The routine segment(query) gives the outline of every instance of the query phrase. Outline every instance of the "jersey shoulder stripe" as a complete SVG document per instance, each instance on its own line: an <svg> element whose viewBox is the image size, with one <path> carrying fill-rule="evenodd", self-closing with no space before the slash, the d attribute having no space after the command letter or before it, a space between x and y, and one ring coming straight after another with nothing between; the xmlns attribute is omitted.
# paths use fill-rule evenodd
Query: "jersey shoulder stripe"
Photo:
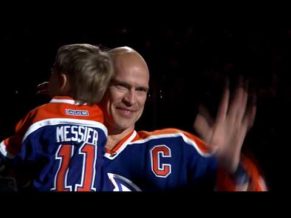
<svg viewBox="0 0 291 218"><path fill-rule="evenodd" d="M182 137L183 141L191 145L196 149L199 154L203 156L207 156L211 155L209 150L207 147L206 143L196 136L188 132L181 130L173 128L165 128L167 129L156 130L151 132L147 131L141 131L137 134L141 137L138 139L136 139L135 143L142 143L149 140L163 138Z"/></svg>
<svg viewBox="0 0 291 218"><path fill-rule="evenodd" d="M94 121L86 120L81 120L66 118L52 118L50 119L42 120L35 123L30 126L24 136L22 140L23 141L32 133L43 127L49 126L64 125L73 125L84 126L89 127L102 129L102 130L106 136L106 138L108 134L107 129L102 123Z"/></svg>
<svg viewBox="0 0 291 218"><path fill-rule="evenodd" d="M14 135L2 141L0 147L0 151L4 156L8 157L12 157L17 154L20 148L21 143L33 132L37 130L42 127L62 124L67 125L74 125L87 126L101 129L107 137L107 128L103 124L104 119L102 110L100 109L98 105L89 105L83 104L81 105L74 101L72 98L64 96L59 96L54 98L48 103L35 108L28 113L23 119L18 122L16 126Z"/></svg>

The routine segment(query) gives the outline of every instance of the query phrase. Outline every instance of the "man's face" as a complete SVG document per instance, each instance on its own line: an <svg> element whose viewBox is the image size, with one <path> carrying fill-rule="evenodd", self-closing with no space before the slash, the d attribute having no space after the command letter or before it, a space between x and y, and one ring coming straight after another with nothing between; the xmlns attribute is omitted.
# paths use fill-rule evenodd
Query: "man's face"
<svg viewBox="0 0 291 218"><path fill-rule="evenodd" d="M136 123L141 116L143 112L149 86L149 74L148 69L145 63L140 60L135 54L124 54L120 56L115 58L114 61L115 72L113 78L103 99L102 104L105 116L105 122L109 130L109 134L120 133L126 131L130 131L134 129Z"/></svg>

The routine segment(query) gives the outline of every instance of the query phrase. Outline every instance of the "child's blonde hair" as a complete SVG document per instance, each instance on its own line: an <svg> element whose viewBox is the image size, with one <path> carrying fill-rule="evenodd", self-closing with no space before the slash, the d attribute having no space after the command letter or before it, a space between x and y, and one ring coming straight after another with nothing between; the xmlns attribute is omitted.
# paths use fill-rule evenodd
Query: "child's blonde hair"
<svg viewBox="0 0 291 218"><path fill-rule="evenodd" d="M77 101L81 103L85 103L92 104L98 103L102 98L105 92L113 74L113 67L111 59L107 52L101 51L99 47L88 44L70 44L68 45L61 46L58 50L53 68L53 71L59 74L65 74L68 76L69 88L70 86L68 95Z"/></svg>

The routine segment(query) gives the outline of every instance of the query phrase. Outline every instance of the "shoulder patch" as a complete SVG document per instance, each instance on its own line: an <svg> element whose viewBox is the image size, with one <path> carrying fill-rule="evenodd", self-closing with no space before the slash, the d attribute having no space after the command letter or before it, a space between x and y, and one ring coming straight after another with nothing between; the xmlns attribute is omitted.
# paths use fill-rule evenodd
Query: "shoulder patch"
<svg viewBox="0 0 291 218"><path fill-rule="evenodd" d="M66 115L75 116L89 116L89 112L86 110L77 110L69 109L65 109L65 111Z"/></svg>

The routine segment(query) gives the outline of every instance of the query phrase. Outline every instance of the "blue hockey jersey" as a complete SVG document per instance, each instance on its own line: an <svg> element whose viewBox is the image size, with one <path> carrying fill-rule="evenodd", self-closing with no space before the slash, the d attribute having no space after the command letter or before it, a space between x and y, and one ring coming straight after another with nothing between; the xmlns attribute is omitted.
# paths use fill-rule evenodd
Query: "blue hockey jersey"
<svg viewBox="0 0 291 218"><path fill-rule="evenodd" d="M223 170L218 168L217 161L208 151L204 143L197 137L187 132L176 129L164 129L151 132L142 131L138 132L134 131L126 137L112 150L107 152L104 157L104 165L103 169L104 177L103 191L142 191L197 190L214 190L235 191L237 187L233 178L226 174ZM244 167L251 178L248 190L253 191L265 191L266 187L263 179L254 166L249 160L243 158L242 160Z"/></svg>
<svg viewBox="0 0 291 218"><path fill-rule="evenodd" d="M29 174L32 180L34 189L40 191L99 191L101 184L100 169L97 158L102 159L105 143L106 145L107 130L103 124L103 113L97 105L91 106L85 104L79 105L73 99L63 96L54 97L49 103L36 108L28 113L16 126L16 130L14 135L2 141L0 145L0 158L9 159L16 168L18 172L26 176Z"/></svg>

